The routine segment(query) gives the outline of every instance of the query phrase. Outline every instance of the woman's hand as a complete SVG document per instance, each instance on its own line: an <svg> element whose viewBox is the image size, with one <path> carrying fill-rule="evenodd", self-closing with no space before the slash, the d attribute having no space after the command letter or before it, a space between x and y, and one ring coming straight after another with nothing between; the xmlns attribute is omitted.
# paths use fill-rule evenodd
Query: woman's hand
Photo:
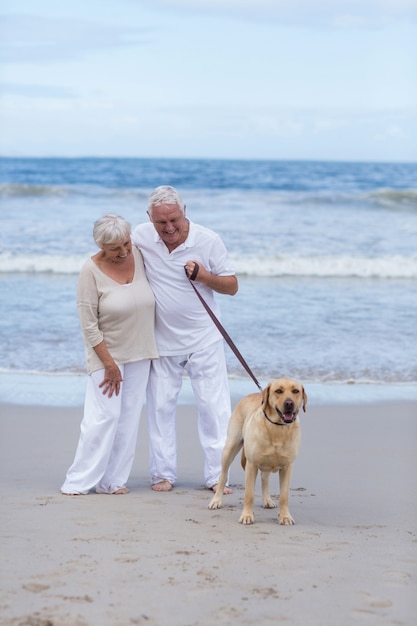
<svg viewBox="0 0 417 626"><path fill-rule="evenodd" d="M104 340L94 347L94 350L103 363L104 369L104 377L102 382L100 383L99 388L103 388L102 393L110 398L115 394L119 396L121 382L123 380L121 372L119 368L108 350Z"/></svg>
<svg viewBox="0 0 417 626"><path fill-rule="evenodd" d="M119 367L114 363L110 366L105 367L105 372L103 380L99 385L99 388L103 388L102 393L110 398L112 397L114 393L118 396L120 391L120 386L123 379Z"/></svg>

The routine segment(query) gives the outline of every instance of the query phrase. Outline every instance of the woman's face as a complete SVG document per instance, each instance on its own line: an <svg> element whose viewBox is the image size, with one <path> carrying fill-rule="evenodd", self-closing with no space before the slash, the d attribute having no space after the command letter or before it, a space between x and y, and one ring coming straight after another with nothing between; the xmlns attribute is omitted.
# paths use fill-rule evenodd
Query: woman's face
<svg viewBox="0 0 417 626"><path fill-rule="evenodd" d="M107 244L103 244L102 248L104 255L105 260L115 263L123 263L128 259L132 252L132 243L129 235L127 238L115 243Z"/></svg>

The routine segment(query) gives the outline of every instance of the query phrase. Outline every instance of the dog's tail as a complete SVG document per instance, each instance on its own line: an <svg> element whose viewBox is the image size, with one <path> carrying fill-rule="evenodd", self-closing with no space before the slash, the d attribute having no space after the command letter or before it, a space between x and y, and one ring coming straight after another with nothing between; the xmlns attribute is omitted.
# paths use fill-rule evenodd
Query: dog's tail
<svg viewBox="0 0 417 626"><path fill-rule="evenodd" d="M244 450L244 448L242 448L241 457L241 465L243 469L244 470L245 470L246 464L246 458Z"/></svg>

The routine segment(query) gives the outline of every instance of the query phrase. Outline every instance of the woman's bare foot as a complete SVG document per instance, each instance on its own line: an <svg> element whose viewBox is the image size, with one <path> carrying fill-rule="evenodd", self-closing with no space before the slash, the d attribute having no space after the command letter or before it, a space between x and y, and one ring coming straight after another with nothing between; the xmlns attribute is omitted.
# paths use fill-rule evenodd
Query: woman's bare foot
<svg viewBox="0 0 417 626"><path fill-rule="evenodd" d="M233 491L230 487L226 486L225 485L223 492L224 495L228 495L233 493ZM216 484L210 488L213 492L217 492L216 491L218 485Z"/></svg>
<svg viewBox="0 0 417 626"><path fill-rule="evenodd" d="M122 487L116 490L117 491L112 492L112 495L121 495L125 494L130 493L130 490L126 487Z"/></svg>
<svg viewBox="0 0 417 626"><path fill-rule="evenodd" d="M173 486L169 481L165 480L160 482L159 482L152 485L152 490L160 492L167 492L172 490Z"/></svg>

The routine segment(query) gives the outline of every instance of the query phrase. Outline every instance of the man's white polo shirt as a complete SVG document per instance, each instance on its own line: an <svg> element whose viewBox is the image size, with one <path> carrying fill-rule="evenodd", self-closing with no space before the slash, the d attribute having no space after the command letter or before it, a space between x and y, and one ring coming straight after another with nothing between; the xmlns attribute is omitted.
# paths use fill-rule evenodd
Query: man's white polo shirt
<svg viewBox="0 0 417 626"><path fill-rule="evenodd" d="M185 273L184 266L188 260L195 260L215 275L226 276L235 274L226 249L220 237L213 231L189 221L189 233L186 241L170 253L151 222L141 224L135 228L132 234L132 240L142 252L147 277L155 295L156 303L156 316L155 333L159 356L186 355L205 348L222 337L195 293ZM196 280L196 288L219 319L220 312L211 289Z"/></svg>

